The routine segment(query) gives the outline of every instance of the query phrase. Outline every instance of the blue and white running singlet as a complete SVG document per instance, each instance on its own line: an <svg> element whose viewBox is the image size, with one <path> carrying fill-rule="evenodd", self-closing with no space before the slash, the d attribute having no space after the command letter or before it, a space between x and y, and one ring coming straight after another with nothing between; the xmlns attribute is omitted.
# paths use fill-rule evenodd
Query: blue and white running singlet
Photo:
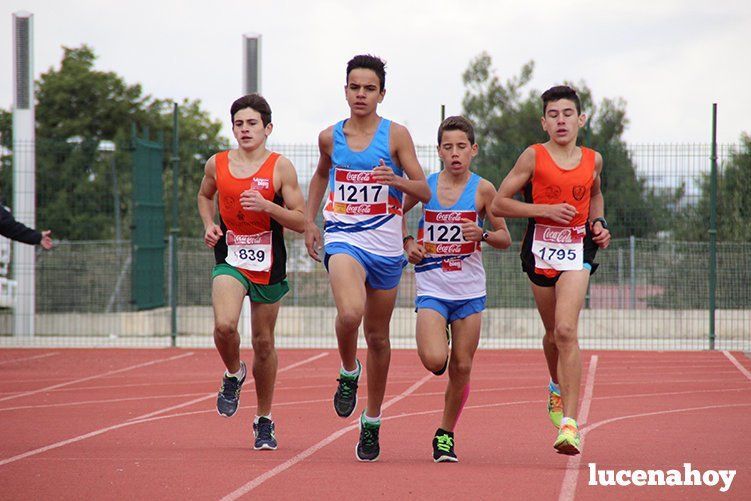
<svg viewBox="0 0 751 501"><path fill-rule="evenodd" d="M423 208L423 214L419 222L418 242L426 248L426 256L421 262L415 265L416 295L451 300L471 299L486 295L486 278L482 258L480 242L466 241L461 232L462 219L474 220L481 228L483 223L478 214L475 201L477 191L481 178L472 172L463 193L452 207L442 207L437 197L438 172L429 176L427 180L432 195L430 200Z"/></svg>
<svg viewBox="0 0 751 501"><path fill-rule="evenodd" d="M401 226L402 218L402 193L392 187L376 183L372 170L379 165L381 159L399 176L403 176L403 170L395 165L390 153L389 140L391 121L382 118L375 134L367 148L361 151L354 151L349 148L343 130L344 120L334 125L333 138L332 166L329 176L329 196L324 208L323 214L325 221L324 244L339 242L350 244L372 254L391 257L403 255Z"/></svg>

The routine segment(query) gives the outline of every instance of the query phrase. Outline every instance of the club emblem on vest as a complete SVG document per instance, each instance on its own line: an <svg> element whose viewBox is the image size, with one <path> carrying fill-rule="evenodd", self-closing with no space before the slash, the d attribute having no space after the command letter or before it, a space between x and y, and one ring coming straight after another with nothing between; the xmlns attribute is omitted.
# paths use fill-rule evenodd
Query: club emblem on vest
<svg viewBox="0 0 751 501"><path fill-rule="evenodd" d="M587 190L585 186L581 185L577 185L572 188L572 194L574 198L578 201L582 199L585 195Z"/></svg>
<svg viewBox="0 0 751 501"><path fill-rule="evenodd" d="M559 199L561 194L561 188L556 185L552 185L545 188L545 197L549 199Z"/></svg>
<svg viewBox="0 0 751 501"><path fill-rule="evenodd" d="M269 189L270 185L270 180L267 178L253 178L251 185L252 189L256 190L260 190Z"/></svg>

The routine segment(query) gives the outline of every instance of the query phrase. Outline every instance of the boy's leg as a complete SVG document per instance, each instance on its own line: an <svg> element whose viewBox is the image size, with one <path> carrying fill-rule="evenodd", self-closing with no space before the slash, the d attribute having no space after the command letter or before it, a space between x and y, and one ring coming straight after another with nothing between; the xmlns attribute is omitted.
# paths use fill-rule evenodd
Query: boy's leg
<svg viewBox="0 0 751 501"><path fill-rule="evenodd" d="M335 325L339 352L344 370L353 371L357 369L357 363L356 358L358 329L362 320L366 305L365 271L360 263L354 258L347 254L341 253L330 256L328 263L329 277L337 310Z"/></svg>
<svg viewBox="0 0 751 501"><path fill-rule="evenodd" d="M238 331L238 323L242 307L243 300L247 292L244 286L234 277L227 275L217 275L212 282L212 301L214 313L214 339L215 345L229 373L235 373L240 370L240 337Z"/></svg>
<svg viewBox="0 0 751 501"><path fill-rule="evenodd" d="M454 430L459 415L461 411L465 389L470 384L470 377L474 355L478 346L480 337L482 313L476 313L462 319L455 320L451 323L452 333L451 359L449 365L449 381L445 395L445 404L441 427L443 430L450 431Z"/></svg>
<svg viewBox="0 0 751 501"><path fill-rule="evenodd" d="M532 290L537 308L544 326L545 332L543 339L543 348L550 376L551 383L548 388L547 410L551 421L556 428L560 427L563 411L563 406L558 381L558 364L559 352L555 342L554 332L555 328L555 320L556 294L554 286L546 287L531 283Z"/></svg>
<svg viewBox="0 0 751 501"><path fill-rule="evenodd" d="M563 272L555 287L556 300L555 311L555 342L559 354L558 363L558 374L563 404L563 416L576 419L581 375L581 362L578 341L578 321L580 312L583 306L590 275L589 270Z"/></svg>
<svg viewBox="0 0 751 501"><path fill-rule="evenodd" d="M367 294L364 316L364 332L368 348L367 363L368 400L366 410L366 415L374 418L380 416L382 402L384 398L391 355L389 333L389 325L397 296L398 286L391 289L376 289L366 286Z"/></svg>
<svg viewBox="0 0 751 501"><path fill-rule="evenodd" d="M217 397L217 412L226 417L232 417L238 409L240 391L246 377L246 369L240 358L240 336L237 329L243 301L246 294L245 285L233 276L225 275L216 275L212 282L212 300L214 312L214 339L215 345L228 371L224 373L220 390Z"/></svg>
<svg viewBox="0 0 751 501"><path fill-rule="evenodd" d="M281 302L267 304L265 303L251 302L251 323L252 345L254 354L252 371L255 383L257 398L257 415L265 416L271 413L275 381L278 365L278 360L274 342L274 330Z"/></svg>
<svg viewBox="0 0 751 501"><path fill-rule="evenodd" d="M417 313L416 330L416 341L418 354L424 367L435 374L443 373L440 371L445 370L449 354L449 347L445 333L447 322L446 318L437 311L429 308L419 308Z"/></svg>

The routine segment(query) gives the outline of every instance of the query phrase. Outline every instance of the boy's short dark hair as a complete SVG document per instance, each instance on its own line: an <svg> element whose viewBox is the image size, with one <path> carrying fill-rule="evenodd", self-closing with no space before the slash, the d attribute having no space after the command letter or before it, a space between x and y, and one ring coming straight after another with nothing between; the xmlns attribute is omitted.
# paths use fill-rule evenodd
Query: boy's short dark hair
<svg viewBox="0 0 751 501"><path fill-rule="evenodd" d="M568 86L561 85L552 87L544 92L541 97L543 102L543 115L545 114L548 103L564 99L572 100L575 103L577 114L581 114L581 105L580 100L575 90Z"/></svg>
<svg viewBox="0 0 751 501"><path fill-rule="evenodd" d="M246 108L250 108L258 112L261 116L262 122L264 127L271 123L272 112L270 106L264 97L256 93L243 96L234 101L230 108L231 115L231 119L234 125L234 116L239 111Z"/></svg>
<svg viewBox="0 0 751 501"><path fill-rule="evenodd" d="M440 147L442 140L442 136L445 131L459 130L465 132L471 144L475 145L475 136L473 124L466 118L462 116L450 116L441 123L438 130L438 144Z"/></svg>
<svg viewBox="0 0 751 501"><path fill-rule="evenodd" d="M385 62L376 56L370 55L356 55L347 63L346 80L348 83L348 78L351 71L355 69L369 69L376 73L380 82L380 89L381 91L385 90Z"/></svg>

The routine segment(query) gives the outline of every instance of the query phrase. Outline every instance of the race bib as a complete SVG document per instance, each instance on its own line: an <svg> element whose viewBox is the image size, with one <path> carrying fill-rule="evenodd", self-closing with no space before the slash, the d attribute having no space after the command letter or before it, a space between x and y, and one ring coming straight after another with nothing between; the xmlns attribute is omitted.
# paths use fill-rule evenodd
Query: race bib
<svg viewBox="0 0 751 501"><path fill-rule="evenodd" d="M423 230L423 243L428 254L440 256L454 256L470 254L476 250L476 242L471 242L464 239L461 228L463 218L472 221L476 221L477 215L475 211L447 211L425 210Z"/></svg>
<svg viewBox="0 0 751 501"><path fill-rule="evenodd" d="M234 267L256 272L265 272L270 271L272 262L272 232L268 231L251 235L244 235L236 234L229 229L226 234L226 240L228 251L225 261Z"/></svg>
<svg viewBox="0 0 751 501"><path fill-rule="evenodd" d="M382 215L387 213L388 197L388 187L377 182L372 171L350 170L337 167L335 171L334 199L333 210L337 213L351 215Z"/></svg>
<svg viewBox="0 0 751 501"><path fill-rule="evenodd" d="M534 237L532 247L532 252L535 258L535 267L541 269L552 269L562 271L583 270L583 242L585 235L585 226L571 227L560 227L535 224Z"/></svg>

